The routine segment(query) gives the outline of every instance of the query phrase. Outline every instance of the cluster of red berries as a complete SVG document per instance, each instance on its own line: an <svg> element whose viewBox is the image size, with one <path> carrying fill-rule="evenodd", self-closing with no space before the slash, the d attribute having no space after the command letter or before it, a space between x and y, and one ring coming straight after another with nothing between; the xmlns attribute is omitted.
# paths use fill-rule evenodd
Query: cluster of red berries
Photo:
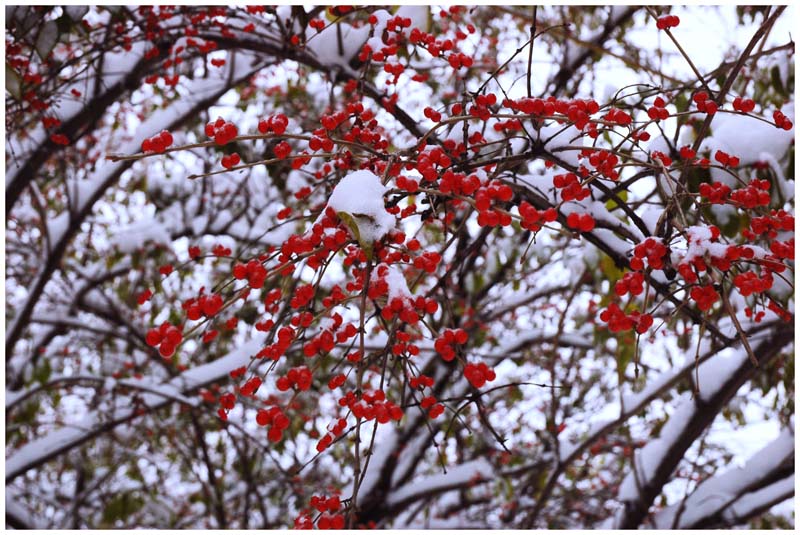
<svg viewBox="0 0 800 535"><path fill-rule="evenodd" d="M452 161L445 153L443 149L436 147L431 150L423 152L418 156L415 168L422 176L425 181L433 182L437 179L438 173L434 166L438 165L443 168L449 167Z"/></svg>
<svg viewBox="0 0 800 535"><path fill-rule="evenodd" d="M489 93L476 96L474 103L470 106L468 111L470 116L478 118L484 121L488 121L491 117L492 113L490 107L496 104L497 98L494 93Z"/></svg>
<svg viewBox="0 0 800 535"><path fill-rule="evenodd" d="M321 330L318 335L313 338L304 345L303 349L304 355L310 358L318 354L325 354L330 352L334 348L336 343L343 344L358 334L358 329L351 323L346 324L341 330L340 328L343 322L341 315L333 313L333 323L327 328ZM296 316L292 318L292 325L297 326L308 327L313 320L313 314L310 312L306 312L301 315L303 319Z"/></svg>
<svg viewBox="0 0 800 535"><path fill-rule="evenodd" d="M731 267L732 263L742 258L749 260L754 257L754 252L750 247L742 246L732 245L727 247L724 256L717 256L711 255L710 261L711 265L722 271L728 271Z"/></svg>
<svg viewBox="0 0 800 535"><path fill-rule="evenodd" d="M792 121L787 117L779 110L776 110L773 114L773 119L777 127L787 131L791 129L793 125Z"/></svg>
<svg viewBox="0 0 800 535"><path fill-rule="evenodd" d="M708 285L706 286L696 286L691 289L690 296L696 302L699 309L704 312L712 308L714 304L720 297L712 285Z"/></svg>
<svg viewBox="0 0 800 535"><path fill-rule="evenodd" d="M316 527L321 530L335 529L340 530L345 528L345 516L342 514L332 514L338 511L341 505L337 495L327 499L323 496L313 496L310 501L310 505L322 514L316 519ZM314 529L313 511L306 509L295 519L294 526L295 529L309 530Z"/></svg>
<svg viewBox="0 0 800 535"><path fill-rule="evenodd" d="M237 165L241 162L241 159L237 152L229 155L223 155L221 159L221 163L222 167L226 169L230 169Z"/></svg>
<svg viewBox="0 0 800 535"><path fill-rule="evenodd" d="M463 67L470 68L473 64L473 60L470 56L463 53L456 52L449 55L448 58L448 62L452 68L457 70Z"/></svg>
<svg viewBox="0 0 800 535"><path fill-rule="evenodd" d="M238 165L242 160L237 153L234 152L233 154L225 154L220 162L225 169L229 169Z"/></svg>
<svg viewBox="0 0 800 535"><path fill-rule="evenodd" d="M239 391L241 395L246 397L250 397L254 396L257 391L260 387L262 383L262 379L258 376L254 376L247 381L245 383L240 389Z"/></svg>
<svg viewBox="0 0 800 535"><path fill-rule="evenodd" d="M288 119L286 115L282 114L275 114L277 115L271 116L267 119L262 119L258 124L258 131L262 134L272 133L276 135L281 135L285 132L288 125Z"/></svg>
<svg viewBox="0 0 800 535"><path fill-rule="evenodd" d="M409 384L410 388L415 389L420 389L429 388L433 387L434 383L434 379L432 377L422 374L418 376L413 376L409 378Z"/></svg>
<svg viewBox="0 0 800 535"><path fill-rule="evenodd" d="M173 355L178 344L182 342L183 335L181 329L172 325L168 322L164 322L159 328L150 329L146 335L145 339L147 344L152 347L159 347L159 353L165 358L169 358Z"/></svg>
<svg viewBox="0 0 800 535"><path fill-rule="evenodd" d="M693 95L692 99L695 103L697 107L698 111L703 112L709 115L712 115L716 113L718 109L718 105L714 101L710 99L708 93L705 91L699 91Z"/></svg>
<svg viewBox="0 0 800 535"><path fill-rule="evenodd" d="M412 336L410 333L403 331L398 331L396 335L397 341L392 347L392 353L399 356L407 353L412 356L417 356L420 351L418 346L412 343L411 344Z"/></svg>
<svg viewBox="0 0 800 535"><path fill-rule="evenodd" d="M233 266L233 275L236 280L240 280L247 279L249 286L254 289L259 289L263 287L267 274L266 268L257 259L252 259L246 264L237 263Z"/></svg>
<svg viewBox="0 0 800 535"><path fill-rule="evenodd" d="M224 145L235 139L238 134L238 129L232 122L226 122L223 118L219 117L216 121L207 123L205 127L205 132L208 137L213 138L217 145Z"/></svg>
<svg viewBox="0 0 800 535"><path fill-rule="evenodd" d="M343 374L337 374L330 379L328 383L328 387L331 391L342 386L346 381L346 376Z"/></svg>
<svg viewBox="0 0 800 535"><path fill-rule="evenodd" d="M752 217L750 224L750 230L756 236L766 233L768 237L772 239L776 238L779 231L793 231L795 220L794 216L784 210L775 211L773 209L768 216L758 217Z"/></svg>
<svg viewBox="0 0 800 535"><path fill-rule="evenodd" d="M235 406L236 402L236 396L232 393L228 392L223 394L219 397L219 401L220 409L218 409L218 414L221 419L225 421L227 420L227 416L229 411L233 410Z"/></svg>
<svg viewBox="0 0 800 535"><path fill-rule="evenodd" d="M409 34L409 41L414 44L426 49L434 57L438 57L448 51L453 50L455 44L452 39L437 40L434 35L420 30L414 27ZM466 38L464 32L456 31L456 39ZM453 68L458 68L454 66Z"/></svg>
<svg viewBox="0 0 800 535"><path fill-rule="evenodd" d="M345 516L342 514L334 514L341 508L341 503L338 496L333 496L329 498L322 496L312 496L309 505L314 508L321 514L317 520L317 528L322 530L331 529L343 529L345 525Z"/></svg>
<svg viewBox="0 0 800 535"><path fill-rule="evenodd" d="M441 120L442 114L430 107L426 107L423 111L424 116L437 124Z"/></svg>
<svg viewBox="0 0 800 535"><path fill-rule="evenodd" d="M288 326L283 326L278 331L277 336L278 340L262 349L257 355L258 358L268 358L275 361L279 360L282 355L286 352L291 345L295 337L295 333L294 329Z"/></svg>
<svg viewBox="0 0 800 535"><path fill-rule="evenodd" d="M384 320L390 321L397 316L401 321L410 325L416 325L420 318L420 314L426 311L428 302L422 295L415 300L399 297L392 298L381 310L381 316ZM438 309L438 304L434 301L430 301L432 304L430 308L434 311ZM416 303L420 298L425 304ZM382 285L378 283L379 288ZM370 287L370 293L373 287Z"/></svg>
<svg viewBox="0 0 800 535"><path fill-rule="evenodd" d="M603 176L614 181L618 180L619 174L616 168L619 162L619 158L612 152L604 150L590 150L589 149L582 151L582 155L588 156L588 161L591 166Z"/></svg>
<svg viewBox="0 0 800 535"><path fill-rule="evenodd" d="M565 114L570 122L572 122L577 129L582 130L587 126L595 127L595 123L590 123L590 116L599 110L599 105L593 100L576 99L569 101L556 101L556 112Z"/></svg>
<svg viewBox="0 0 800 535"><path fill-rule="evenodd" d="M279 391L285 392L292 388L298 391L306 391L310 389L313 379L311 370L305 366L292 368L288 371L286 376L279 377L276 382L276 386Z"/></svg>
<svg viewBox="0 0 800 535"><path fill-rule="evenodd" d="M468 333L463 329L445 329L435 341L434 344L434 348L442 357L446 361L452 361L455 357L456 353L455 346L467 344L468 338Z"/></svg>
<svg viewBox="0 0 800 535"><path fill-rule="evenodd" d="M428 415L431 419L435 419L439 416L444 412L444 406L438 402L434 396L425 396L420 402L420 408L428 411Z"/></svg>
<svg viewBox="0 0 800 535"><path fill-rule="evenodd" d="M320 123L326 131L332 131L334 130L347 121L350 115L357 115L363 112L363 105L359 103L354 105L349 103L347 111L341 110L335 113L323 114L320 118ZM364 118L364 122L368 122L366 115Z"/></svg>
<svg viewBox="0 0 800 535"><path fill-rule="evenodd" d="M170 132L163 130L158 134L146 139L142 143L142 151L145 153L163 153L173 142L173 137Z"/></svg>
<svg viewBox="0 0 800 535"><path fill-rule="evenodd" d="M555 100L546 100L538 98L524 98L519 100L507 99L503 99L503 106L515 111L528 115L547 116L552 116L556 111Z"/></svg>
<svg viewBox="0 0 800 535"><path fill-rule="evenodd" d="M341 435L347 424L346 419L340 417L335 424L328 426L328 431L318 442L316 446L317 451L321 453L331 445L334 439Z"/></svg>
<svg viewBox="0 0 800 535"><path fill-rule="evenodd" d="M275 406L268 409L260 409L256 415L256 421L259 426L270 426L267 435L269 441L277 443L282 440L284 430L288 428L290 423L289 419L279 407Z"/></svg>
<svg viewBox="0 0 800 535"><path fill-rule="evenodd" d="M442 257L438 252L432 251L425 251L423 254L415 258L413 262L414 267L420 270L422 270L428 273L434 273L438 264L440 263Z"/></svg>
<svg viewBox="0 0 800 535"><path fill-rule="evenodd" d="M624 111L618 108L613 107L602 117L605 121L616 124L620 126L627 126L632 123L632 119L631 115Z"/></svg>
<svg viewBox="0 0 800 535"><path fill-rule="evenodd" d="M669 117L669 111L665 108L666 104L662 97L656 97L653 106L647 110L648 117L654 121L665 120Z"/></svg>
<svg viewBox="0 0 800 535"><path fill-rule="evenodd" d="M210 329L203 334L202 340L204 344L208 344L212 342L218 336L219 332L218 330L214 329Z"/></svg>
<svg viewBox="0 0 800 535"><path fill-rule="evenodd" d="M650 237L643 242L636 245L633 252L634 256L630 262L630 268L636 271L640 271L644 269L644 264L643 260L646 259L648 266L654 269L663 269L663 261L664 257L667 253L667 247L657 239Z"/></svg>
<svg viewBox="0 0 800 535"><path fill-rule="evenodd" d="M676 27L680 24L680 20L678 16L672 15L665 15L658 18L656 22L656 27L660 30L667 30L671 28Z"/></svg>
<svg viewBox="0 0 800 535"><path fill-rule="evenodd" d="M608 324L608 327L611 332L620 332L635 329L637 333L642 334L648 330L653 325L653 319L651 315L646 313L642 314L638 310L626 315L624 311L615 303L611 303L608 308L602 311L599 316L602 321Z"/></svg>
<svg viewBox="0 0 800 535"><path fill-rule="evenodd" d="M743 297L755 294L762 293L767 291L773 286L773 278L770 272L766 271L762 277L751 271L738 274L734 277L733 282Z"/></svg>
<svg viewBox="0 0 800 535"><path fill-rule="evenodd" d="M733 202L740 204L743 208L750 209L760 206L768 206L770 203L770 193L769 195L770 184L768 180L762 179L753 179L746 187L735 190L731 193L730 198Z"/></svg>
<svg viewBox="0 0 800 535"><path fill-rule="evenodd" d="M334 147L334 142L327 135L324 129L314 130L314 134L308 142L309 149L313 152L321 150L328 152L332 151Z"/></svg>
<svg viewBox="0 0 800 535"><path fill-rule="evenodd" d="M419 188L419 184L416 180L400 175L396 180L396 184L397 188L406 191L410 193L416 193Z"/></svg>
<svg viewBox="0 0 800 535"><path fill-rule="evenodd" d="M770 245L771 252L779 259L783 259L794 260L794 253L795 249L794 238L783 242L779 241L773 241Z"/></svg>
<svg viewBox="0 0 800 535"><path fill-rule="evenodd" d="M513 191L511 187L500 182L496 181L488 185L480 188L475 192L476 208L480 211L484 211L489 210L493 200L498 200L502 202L509 202L513 197Z"/></svg>
<svg viewBox="0 0 800 535"><path fill-rule="evenodd" d="M703 197L707 198L711 204L724 204L731 192L731 188L723 183L716 182L714 183L701 183L699 186L699 194Z"/></svg>
<svg viewBox="0 0 800 535"><path fill-rule="evenodd" d="M554 207L550 207L544 211L539 211L526 201L522 201L519 206L519 214L522 219L521 223L521 227L534 232L540 230L543 224L555 221L557 218L557 213Z"/></svg>
<svg viewBox="0 0 800 535"><path fill-rule="evenodd" d="M644 292L644 275L640 272L629 272L624 275L622 279L618 280L615 284L615 294L621 297L629 293L633 296L637 296Z"/></svg>
<svg viewBox="0 0 800 535"><path fill-rule="evenodd" d="M339 406L348 407L356 418L362 418L368 421L375 420L382 425L392 420L397 421L402 420L403 413L402 408L391 401L386 400L385 393L381 390L376 390L372 392L364 392L360 399L352 392L348 392L345 397L339 399Z"/></svg>
<svg viewBox="0 0 800 535"><path fill-rule="evenodd" d="M595 228L596 222L592 215L585 213L581 214L574 212L567 215L566 222L568 227L584 232L590 232Z"/></svg>
<svg viewBox="0 0 800 535"><path fill-rule="evenodd" d="M333 350L336 344L336 340L332 332L328 329L323 329L317 336L313 338L303 346L303 351L306 357L312 357L318 354L326 354Z"/></svg>
<svg viewBox="0 0 800 535"><path fill-rule="evenodd" d="M509 202L514 196L514 192L509 186L499 183L495 183L488 186L480 188L475 194L475 206L478 210L478 225L485 227L506 227L511 224L511 216L508 212L492 207L492 202L496 200L503 202Z"/></svg>
<svg viewBox="0 0 800 535"><path fill-rule="evenodd" d="M702 257L694 257L692 260L680 263L677 267L677 271L686 282L690 284L697 282L698 278L697 274L706 271L708 267Z"/></svg>
<svg viewBox="0 0 800 535"><path fill-rule="evenodd" d="M558 174L553 176L553 186L561 190L560 193L562 200L566 202L574 200L581 201L590 195L590 191L589 188L583 187L575 173L567 173L563 174Z"/></svg>
<svg viewBox="0 0 800 535"><path fill-rule="evenodd" d="M393 78L387 80L387 85L393 85L397 83L399 79L400 74L404 73L405 67L403 64L398 62L393 64L388 62L383 64L383 68L384 72L388 73L393 75Z"/></svg>
<svg viewBox="0 0 800 535"><path fill-rule="evenodd" d="M298 309L307 305L313 298L315 294L315 290L313 284L306 284L304 285L298 286L290 302L290 307L293 309Z"/></svg>
<svg viewBox="0 0 800 535"><path fill-rule="evenodd" d="M70 143L69 139L66 135L62 134L51 134L50 137L51 141L56 144L66 146Z"/></svg>
<svg viewBox="0 0 800 535"><path fill-rule="evenodd" d="M669 156L664 153L660 151L653 151L650 156L654 160L658 160L666 167L670 167L672 164L672 160Z"/></svg>
<svg viewBox="0 0 800 535"><path fill-rule="evenodd" d="M204 316L209 318L215 316L220 310L224 303L223 298L217 294L201 295L197 298L190 298L183 303L182 307L186 312L188 319L194 321L198 320Z"/></svg>
<svg viewBox="0 0 800 535"><path fill-rule="evenodd" d="M309 22L309 26L314 29L318 32L320 32L324 29L326 24L325 20L317 18L315 18L310 21Z"/></svg>
<svg viewBox="0 0 800 535"><path fill-rule="evenodd" d="M153 294L152 290L148 289L147 289L140 293L137 298L137 303L142 306L145 302L149 301Z"/></svg>
<svg viewBox="0 0 800 535"><path fill-rule="evenodd" d="M688 145L680 147L679 151L680 157L685 160L690 160L696 157L696 152Z"/></svg>
<svg viewBox="0 0 800 535"><path fill-rule="evenodd" d="M717 150L713 158L723 166L736 167L739 165L740 161L738 157L730 155L721 150Z"/></svg>
<svg viewBox="0 0 800 535"><path fill-rule="evenodd" d="M733 102L733 109L742 113L748 113L753 111L755 107L755 103L751 98L743 99L740 97L736 97Z"/></svg>
<svg viewBox="0 0 800 535"><path fill-rule="evenodd" d="M468 363L465 367L463 373L464 376L474 388L481 388L488 382L493 381L496 377L494 370L490 369L485 363L481 362L479 363Z"/></svg>
<svg viewBox="0 0 800 535"><path fill-rule="evenodd" d="M56 117L49 117L47 116L42 118L42 123L45 129L56 128L61 125L61 121Z"/></svg>
<svg viewBox="0 0 800 535"><path fill-rule="evenodd" d="M479 178L475 174L468 175L447 170L442 176L439 182L439 189L442 193L447 194L470 196L480 189L481 183Z"/></svg>
<svg viewBox="0 0 800 535"><path fill-rule="evenodd" d="M752 318L755 323L760 323L763 319L766 314L765 310L758 311L754 316L753 311L750 307L746 307L744 310L746 317Z"/></svg>

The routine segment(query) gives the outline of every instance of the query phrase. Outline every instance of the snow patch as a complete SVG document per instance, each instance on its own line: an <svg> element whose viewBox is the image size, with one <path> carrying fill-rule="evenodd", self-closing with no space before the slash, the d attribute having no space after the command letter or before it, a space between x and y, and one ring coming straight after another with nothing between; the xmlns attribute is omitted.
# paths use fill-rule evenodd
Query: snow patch
<svg viewBox="0 0 800 535"><path fill-rule="evenodd" d="M449 469L446 473L438 474L422 478L405 485L389 495L386 502L390 505L396 505L416 496L441 492L446 489L459 487L468 483L474 479L487 479L492 477L496 471L486 459L480 458Z"/></svg>
<svg viewBox="0 0 800 535"><path fill-rule="evenodd" d="M150 217L136 222L120 230L116 235L111 238L110 243L112 247L116 246L119 251L130 254L141 248L149 241L156 244L170 245L172 240L169 234L161 223L154 218Z"/></svg>
<svg viewBox="0 0 800 535"><path fill-rule="evenodd" d="M677 408L663 427L658 438L651 441L635 455L635 461L636 472L631 470L621 484L618 496L621 501L636 501L639 496L638 485L646 486L653 477L676 438L686 426L696 410L694 401L690 392L685 392L678 400Z"/></svg>
<svg viewBox="0 0 800 535"><path fill-rule="evenodd" d="M369 243L380 240L391 230L395 227L395 218L385 210L383 196L387 189L376 175L369 171L361 170L345 176L336 186L328 202L328 206L338 213L345 212L351 216L358 228L358 241Z"/></svg>

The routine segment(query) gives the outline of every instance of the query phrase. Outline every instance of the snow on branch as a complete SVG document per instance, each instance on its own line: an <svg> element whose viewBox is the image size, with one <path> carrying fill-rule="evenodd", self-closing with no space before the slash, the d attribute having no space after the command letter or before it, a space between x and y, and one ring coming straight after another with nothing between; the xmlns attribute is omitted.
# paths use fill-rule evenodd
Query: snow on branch
<svg viewBox="0 0 800 535"><path fill-rule="evenodd" d="M765 511L771 507L793 496L795 492L794 474L756 491L744 494L726 508L722 514L723 523L730 526L739 524Z"/></svg>
<svg viewBox="0 0 800 535"><path fill-rule="evenodd" d="M762 497L768 502L773 498L773 493L769 492L759 495L761 491L775 476L790 467L794 458L794 432L790 429L784 429L777 439L767 445L749 459L743 467L732 469L703 481L682 505L675 504L659 512L655 517L656 527L661 529L680 528L700 528L704 522L725 512L735 518L747 518L747 511L756 507ZM755 495L744 501L741 501L746 494ZM675 526L675 516L680 520Z"/></svg>
<svg viewBox="0 0 800 535"><path fill-rule="evenodd" d="M687 392L681 397L675 410L661 430L658 437L652 440L634 455L633 461L634 469L630 471L621 484L618 495L624 506L615 520L617 528L628 528L639 525L689 447L714 420L718 414L743 384L753 376L755 370L747 358L740 358L738 367L734 370L726 369L724 381L716 385L716 390L707 389L701 397L693 397ZM760 363L765 363L773 358L793 339L794 333L792 328L773 330L773 336L763 340L753 349Z"/></svg>
<svg viewBox="0 0 800 535"><path fill-rule="evenodd" d="M9 324L6 335L6 354L11 354L19 337L52 274L57 268L69 242L91 211L94 204L132 163L131 161L119 161L98 166L97 170L85 180L75 182L77 194L73 201L75 208L67 220L57 227L51 228L49 240L51 247L35 278L25 302L18 309L19 311ZM191 81L187 88L188 96L175 101L165 108L158 110L140 125L133 137L122 149L123 153L129 154L139 151L142 141L155 132L172 128L193 117L199 109L203 109L215 101L233 85L247 78L257 69L246 60L251 54L243 54L239 61L233 62L224 76Z"/></svg>
<svg viewBox="0 0 800 535"><path fill-rule="evenodd" d="M425 498L429 498L446 491L463 487L469 484L483 481L492 478L496 471L486 459L479 458L449 469L444 473L423 477L409 483L390 493L386 500L390 507L401 507Z"/></svg>
<svg viewBox="0 0 800 535"><path fill-rule="evenodd" d="M51 432L26 444L6 459L6 482L10 481L29 470L46 462L56 456L72 449L115 427L132 419L138 414L136 408L118 412L109 419L103 420L92 414L87 414L79 427L65 427ZM257 353L263 342L263 336L250 341L223 357L204 365L193 368L184 372L168 382L147 387L152 391L142 398L143 405L151 410L156 410L166 405L201 386L226 377L231 370L248 364L253 354Z"/></svg>

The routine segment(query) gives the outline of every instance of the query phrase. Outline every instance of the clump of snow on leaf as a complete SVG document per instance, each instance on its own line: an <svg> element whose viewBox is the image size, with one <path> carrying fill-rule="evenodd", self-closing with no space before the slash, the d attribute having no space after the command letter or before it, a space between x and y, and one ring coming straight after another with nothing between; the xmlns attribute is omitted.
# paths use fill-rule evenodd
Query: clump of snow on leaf
<svg viewBox="0 0 800 535"><path fill-rule="evenodd" d="M407 285L406 279L402 273L397 267L382 263L375 272L372 279L381 278L387 283L388 289L388 299L391 300L395 298L411 298L412 295Z"/></svg>
<svg viewBox="0 0 800 535"><path fill-rule="evenodd" d="M395 218L385 210L383 196L387 189L376 175L369 171L361 170L345 176L336 186L327 204L338 214L344 213L350 216L358 227L358 240L363 243L371 243L382 238L395 227Z"/></svg>

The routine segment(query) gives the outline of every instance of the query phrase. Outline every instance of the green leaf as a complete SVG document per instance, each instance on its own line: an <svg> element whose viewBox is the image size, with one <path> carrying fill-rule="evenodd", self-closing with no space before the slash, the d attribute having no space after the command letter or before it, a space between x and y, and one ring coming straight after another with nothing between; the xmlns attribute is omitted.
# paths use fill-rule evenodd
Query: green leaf
<svg viewBox="0 0 800 535"><path fill-rule="evenodd" d="M358 224L353 216L347 212L341 211L336 212L337 216L343 221L350 230L352 235L360 242L360 232Z"/></svg>
<svg viewBox="0 0 800 535"><path fill-rule="evenodd" d="M130 493L124 493L116 496L108 503L102 514L103 522L107 524L112 524L118 520L125 520L132 514L137 512L143 507L144 503L143 499Z"/></svg>
<svg viewBox="0 0 800 535"><path fill-rule="evenodd" d="M773 66L770 73L771 82L775 91L779 93L782 97L788 98L789 95L784 87L780 74L780 70L778 66Z"/></svg>
<svg viewBox="0 0 800 535"><path fill-rule="evenodd" d="M369 260L371 260L373 255L373 244L366 240L362 239L358 222L357 217L366 217L364 216L354 215L344 211L340 211L336 214L345 224L356 239Z"/></svg>
<svg viewBox="0 0 800 535"><path fill-rule="evenodd" d="M54 21L48 21L41 27L36 39L35 48L37 53L41 59L45 60L53 50L60 36L60 34L57 23Z"/></svg>
<svg viewBox="0 0 800 535"><path fill-rule="evenodd" d="M603 274L608 281L613 285L617 281L622 278L624 274L624 270L619 268L611 258L607 255L603 254L600 259L600 267Z"/></svg>
<svg viewBox="0 0 800 535"><path fill-rule="evenodd" d="M42 363L35 369L33 376L34 380L43 385L47 383L52 374L52 368L48 359L44 359Z"/></svg>
<svg viewBox="0 0 800 535"><path fill-rule="evenodd" d="M618 207L618 203L614 199L610 199L605 203L606 209L610 211ZM627 202L628 196L626 189L617 193L617 197L623 202Z"/></svg>
<svg viewBox="0 0 800 535"><path fill-rule="evenodd" d="M18 73L6 62L5 72L6 78L6 82L5 86L7 91L17 100L21 100L22 96L21 90L22 80Z"/></svg>

